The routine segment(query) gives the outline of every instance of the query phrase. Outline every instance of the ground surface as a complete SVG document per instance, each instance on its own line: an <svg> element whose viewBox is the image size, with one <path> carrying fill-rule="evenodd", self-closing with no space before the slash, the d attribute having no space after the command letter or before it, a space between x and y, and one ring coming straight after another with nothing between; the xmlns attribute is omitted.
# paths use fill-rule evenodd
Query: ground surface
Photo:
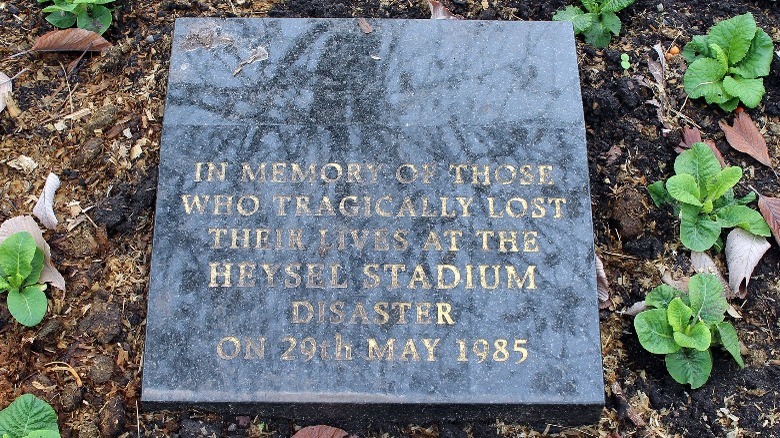
<svg viewBox="0 0 780 438"><path fill-rule="evenodd" d="M69 75L63 73L78 54L27 55L0 61L0 71L12 76L24 68L30 69L14 82L14 98L22 114L0 113L0 220L30 212L50 170L64 180L55 202L61 225L46 234L56 263L68 281L68 292L50 292L50 311L42 325L28 330L13 322L0 304L0 408L22 393L31 392L49 401L57 410L65 437L142 436L287 436L296 430L291 422L245 417L223 417L194 412L138 414L146 298L159 142L172 29L176 16L372 17L429 18L428 2L417 0L347 1L293 0L273 2L253 1L142 0L117 2L115 23L105 35L115 46L101 56L87 55ZM644 186L669 175L682 125L699 125L705 138L714 139L728 161L746 168L746 182L765 195L780 196L780 182L774 172L727 146L717 121L732 117L715 107L686 99L681 86L684 63L678 55L668 60L666 112L662 117L648 100L659 99L658 90L642 84L652 81L646 60L659 58L651 46L660 43L664 50L682 45L719 20L750 11L779 47L780 43L780 4L767 0L639 0L621 15L624 32L604 51L578 43L587 128L596 244L612 286L611 308L601 311L607 406L599 424L573 429L548 429L566 436L780 436L780 321L780 250L775 242L753 274L746 298L731 301L743 318L735 320L747 366L741 371L725 354L717 353L710 383L694 392L674 382L666 373L662 359L641 349L630 318L619 313L660 282L659 267L671 270L677 275L690 274L689 252L677 246L676 223L670 211L653 207ZM28 49L36 37L50 30L35 0L0 1L0 58ZM452 0L447 6L469 19L546 20L567 1L534 1ZM361 435L468 436L520 435L529 429L485 418L483 423L409 427L375 424L358 427L350 431ZM763 131L776 167L780 162L780 59L775 58L762 105L748 112ZM35 169L19 170L7 165L22 154L39 164ZM628 53L633 67L626 73L620 65L620 54ZM625 398L617 397L611 388L617 382Z"/></svg>

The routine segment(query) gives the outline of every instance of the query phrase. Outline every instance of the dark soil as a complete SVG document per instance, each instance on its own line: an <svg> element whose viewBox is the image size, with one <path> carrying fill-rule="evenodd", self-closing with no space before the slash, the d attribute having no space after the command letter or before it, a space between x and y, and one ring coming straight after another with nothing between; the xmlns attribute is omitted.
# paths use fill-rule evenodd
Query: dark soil
<svg viewBox="0 0 780 438"><path fill-rule="evenodd" d="M50 290L50 311L43 324L31 330L18 325L0 304L0 408L22 393L32 393L50 402L58 412L64 437L169 436L290 436L300 425L290 421L194 412L142 413L139 403L147 286L158 154L173 21L181 16L429 18L426 0L347 1L299 0L277 1L228 0L224 2L181 0L117 2L113 27L104 36L115 45L101 55L87 55L69 75L64 71L80 54L54 53L5 58L30 47L36 37L52 29L35 0L0 1L0 71L12 76L24 68L30 69L14 81L13 97L22 114L0 113L0 220L30 213L49 171L59 174L62 182L54 207L61 222L56 230L46 232L55 264L65 276L69 291ZM767 0L640 0L620 14L624 30L604 51L578 42L580 72L586 119L596 244L612 286L609 308L601 311L607 405L598 424L564 430L545 424L533 431L526 426L505 424L488 417L474 424L400 425L362 425L349 432L371 436L462 437L556 433L566 436L780 436L780 319L780 251L775 241L753 273L746 298L731 300L742 319L733 320L740 337L747 367L743 370L718 350L710 382L694 391L671 380L661 358L642 349L633 330L632 318L620 313L661 282L660 267L678 276L691 274L689 252L679 245L677 223L670 210L655 208L644 187L670 175L682 126L698 125L705 139L713 139L729 163L744 167L746 178L738 193L745 194L749 185L765 195L780 196L778 175L746 155L729 148L717 123L732 116L699 100L686 102L681 83L685 65L680 55L669 57L665 91L669 102L661 114L649 100L660 99L648 69L648 59L659 59L652 47L659 42L664 52L705 31L719 20L750 11L777 46L780 41L780 3ZM444 4L468 19L549 20L567 1L535 1L451 0ZM780 150L780 58L775 56L762 105L748 112L764 134L777 167ZM7 164L22 155L32 158L39 166L25 172ZM625 72L619 62L622 52L630 56L632 68Z"/></svg>

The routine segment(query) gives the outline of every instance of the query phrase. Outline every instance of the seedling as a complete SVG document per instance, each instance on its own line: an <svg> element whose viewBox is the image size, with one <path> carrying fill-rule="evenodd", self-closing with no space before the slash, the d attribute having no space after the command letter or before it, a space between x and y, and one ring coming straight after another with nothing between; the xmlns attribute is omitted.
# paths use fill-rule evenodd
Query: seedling
<svg viewBox="0 0 780 438"><path fill-rule="evenodd" d="M45 293L46 285L38 283L43 269L44 253L36 244L31 234L27 232L20 232L10 236L0 244L0 292L8 292L7 301L8 310L15 319L24 326L31 327L40 323L44 316L48 305Z"/></svg>
<svg viewBox="0 0 780 438"><path fill-rule="evenodd" d="M111 10L102 5L110 3L116 0L37 0L39 4L51 1L55 4L43 8L43 12L50 13L45 19L57 28L67 28L71 27L75 24L80 28L93 31L99 34L103 34L111 24L112 20L112 15Z"/></svg>
<svg viewBox="0 0 780 438"><path fill-rule="evenodd" d="M692 98L704 97L707 103L716 103L725 111L733 111L741 100L748 108L755 108L760 102L765 92L762 76L769 75L774 42L762 29L757 27L754 17L750 12L723 21L711 27L708 34L695 36L684 48L683 55L690 65L684 74L684 87L687 94Z"/></svg>
<svg viewBox="0 0 780 438"><path fill-rule="evenodd" d="M625 53L621 54L621 65L624 70L628 71L631 67L629 55Z"/></svg>
<svg viewBox="0 0 780 438"><path fill-rule="evenodd" d="M31 394L24 394L18 398L6 408L0 411L0 437L5 438L60 438L56 412L49 404Z"/></svg>
<svg viewBox="0 0 780 438"><path fill-rule="evenodd" d="M671 204L681 219L680 238L684 246L694 251L706 251L720 241L718 248L722 247L720 236L722 229L739 227L755 235L768 237L772 234L768 225L759 212L746 206L755 200L756 196L753 192L742 198L735 198L733 188L742 177L742 168L735 166L730 166L723 169L709 146L701 142L692 144L690 149L683 152L676 158L674 165L675 175L669 178L666 182L660 181L651 184L648 189L656 206Z"/></svg>
<svg viewBox="0 0 780 438"><path fill-rule="evenodd" d="M717 277L711 274L699 274L691 277L687 294L666 285L662 285L652 290L645 299L646 306L654 308L639 313L634 320L634 326L641 345L648 351L654 354L664 354L667 371L678 383L691 385L692 390L698 388L705 384L711 374L712 364L711 346L720 345L729 352L740 367L745 367L740 353L739 342L735 328L729 323L724 321L724 314L728 308L728 304L722 294L723 287Z"/></svg>
<svg viewBox="0 0 780 438"><path fill-rule="evenodd" d="M584 34L585 40L590 44L598 48L606 47L610 42L613 34L618 35L622 26L621 22L616 13L631 5L636 0L581 0L585 11L579 7L571 5L553 15L554 21L572 21L575 34Z"/></svg>

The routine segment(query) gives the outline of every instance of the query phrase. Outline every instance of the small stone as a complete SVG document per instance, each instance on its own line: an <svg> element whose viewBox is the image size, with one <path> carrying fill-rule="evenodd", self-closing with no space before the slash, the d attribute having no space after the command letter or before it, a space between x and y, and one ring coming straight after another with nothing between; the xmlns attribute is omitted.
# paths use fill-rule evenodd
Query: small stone
<svg viewBox="0 0 780 438"><path fill-rule="evenodd" d="M100 414L100 431L104 437L111 438L116 437L123 428L125 423L125 404L123 398L117 395L110 399L103 408Z"/></svg>
<svg viewBox="0 0 780 438"><path fill-rule="evenodd" d="M71 384L66 385L60 395L62 407L63 411L67 412L71 412L79 408L81 404L82 400L82 391L80 387L73 383L69 383Z"/></svg>
<svg viewBox="0 0 780 438"><path fill-rule="evenodd" d="M101 438L100 431L97 425L93 422L89 422L82 424L79 428L78 438Z"/></svg>
<svg viewBox="0 0 780 438"><path fill-rule="evenodd" d="M113 373L114 364L112 360L106 356L99 355L94 358L92 367L90 368L89 375L93 383L97 385L103 384L109 381Z"/></svg>
<svg viewBox="0 0 780 438"><path fill-rule="evenodd" d="M102 344L107 344L116 340L121 333L121 309L115 304L98 304L94 306L86 317L79 322L79 330L87 333Z"/></svg>
<svg viewBox="0 0 780 438"><path fill-rule="evenodd" d="M45 346L54 344L62 331L63 327L62 321L57 318L52 318L45 321L38 330L35 336L35 344L41 346Z"/></svg>
<svg viewBox="0 0 780 438"><path fill-rule="evenodd" d="M155 42L155 39L153 35L149 35L145 38L145 42L151 44Z"/></svg>
<svg viewBox="0 0 780 438"><path fill-rule="evenodd" d="M103 140L100 138L93 137L84 142L73 159L73 164L80 166L89 164L98 158L102 152L104 144Z"/></svg>
<svg viewBox="0 0 780 438"><path fill-rule="evenodd" d="M90 133L95 130L104 130L112 125L116 118L118 111L117 107L111 104L109 104L102 107L95 112L85 127L85 130Z"/></svg>
<svg viewBox="0 0 780 438"><path fill-rule="evenodd" d="M657 6L657 11L660 13L664 11L664 5L661 3L660 2Z"/></svg>
<svg viewBox="0 0 780 438"><path fill-rule="evenodd" d="M182 419L179 435L183 438L206 438L214 436L222 436L223 426L220 421L209 421L186 419Z"/></svg>

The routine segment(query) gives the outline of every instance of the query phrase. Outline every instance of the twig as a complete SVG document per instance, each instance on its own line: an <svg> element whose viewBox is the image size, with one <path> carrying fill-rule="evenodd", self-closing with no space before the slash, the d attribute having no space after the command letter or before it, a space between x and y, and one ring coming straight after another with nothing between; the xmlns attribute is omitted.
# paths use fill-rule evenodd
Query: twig
<svg viewBox="0 0 780 438"><path fill-rule="evenodd" d="M6 80L0 81L0 85L10 82L14 80L18 77L25 72L29 70L28 68L24 68L15 75Z"/></svg>
<svg viewBox="0 0 780 438"><path fill-rule="evenodd" d="M137 428L137 437L140 438L141 438L140 419L138 403L137 399L135 403L136 408Z"/></svg>

